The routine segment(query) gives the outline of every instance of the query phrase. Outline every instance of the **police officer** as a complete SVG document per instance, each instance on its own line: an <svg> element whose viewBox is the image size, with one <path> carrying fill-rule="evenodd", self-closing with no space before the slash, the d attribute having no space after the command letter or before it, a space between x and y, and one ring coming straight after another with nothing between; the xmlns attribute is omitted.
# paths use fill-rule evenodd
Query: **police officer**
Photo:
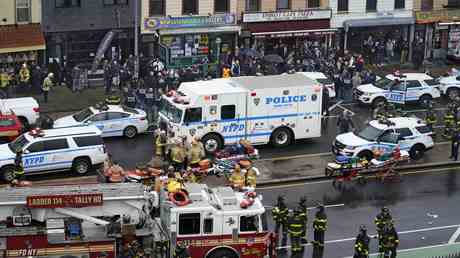
<svg viewBox="0 0 460 258"><path fill-rule="evenodd" d="M394 227L393 223L389 223L387 226L386 224L383 235L382 243L384 258L396 258L397 256L397 248L399 244L399 238L397 232Z"/></svg>
<svg viewBox="0 0 460 258"><path fill-rule="evenodd" d="M303 219L304 223L303 233L305 233L302 236L302 241L305 243L307 243L307 233L308 211L307 206L306 201L307 203L307 198L304 196L300 198L298 206L299 214L299 216Z"/></svg>
<svg viewBox="0 0 460 258"><path fill-rule="evenodd" d="M132 108L135 108L136 104L136 100L135 96L134 91L132 88L128 88L125 97L125 105Z"/></svg>
<svg viewBox="0 0 460 258"><path fill-rule="evenodd" d="M301 244L301 238L304 233L303 234L304 223L300 215L299 209L295 209L293 214L289 217L288 222L288 232L290 237L291 245L291 250L294 255L303 251L303 247Z"/></svg>
<svg viewBox="0 0 460 258"><path fill-rule="evenodd" d="M368 258L369 256L369 250L370 238L367 233L367 230L365 226L360 226L360 231L355 241L354 250L355 250L353 258Z"/></svg>
<svg viewBox="0 0 460 258"><path fill-rule="evenodd" d="M276 205L272 210L272 217L276 224L275 225L275 234L279 236L279 232L281 229L281 234L282 244L285 245L287 241L287 223L289 212L288 208L284 202L284 198L282 196L278 196Z"/></svg>
<svg viewBox="0 0 460 258"><path fill-rule="evenodd" d="M183 242L180 242L176 247L174 254L174 258L191 258L191 257L190 253L188 249Z"/></svg>
<svg viewBox="0 0 460 258"><path fill-rule="evenodd" d="M393 220L389 210L387 207L382 207L380 212L376 217L374 220L374 224L375 223L378 236L379 244L379 250L381 253L382 249L382 242L384 230L386 226L386 225L394 223L393 222Z"/></svg>
<svg viewBox="0 0 460 258"><path fill-rule="evenodd" d="M183 166L185 165L186 153L185 147L184 147L181 139L176 139L174 143L174 145L171 149L170 153L172 165L176 171L180 171L186 168Z"/></svg>
<svg viewBox="0 0 460 258"><path fill-rule="evenodd" d="M191 146L188 150L187 155L190 167L195 168L199 167L199 163L205 156L205 152L203 144L201 142L197 136L196 136L192 138Z"/></svg>

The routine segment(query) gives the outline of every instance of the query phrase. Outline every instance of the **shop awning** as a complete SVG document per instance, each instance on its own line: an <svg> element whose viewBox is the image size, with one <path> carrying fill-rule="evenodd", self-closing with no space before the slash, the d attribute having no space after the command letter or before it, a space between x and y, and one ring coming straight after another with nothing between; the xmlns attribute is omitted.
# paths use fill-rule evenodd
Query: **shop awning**
<svg viewBox="0 0 460 258"><path fill-rule="evenodd" d="M25 51L42 50L46 49L44 36L40 26L40 24L27 24L23 25L12 25L0 26L0 54L4 53L21 52Z"/></svg>
<svg viewBox="0 0 460 258"><path fill-rule="evenodd" d="M330 19L321 19L319 20L315 20L293 21L271 22L267 22L247 23L246 28L254 35L268 35L274 33L291 33L297 31L310 31L325 30L330 29Z"/></svg>
<svg viewBox="0 0 460 258"><path fill-rule="evenodd" d="M191 28L170 29L163 29L159 30L159 34L162 35L169 35L186 34L190 34L211 33L219 33L232 32L236 32L240 33L241 27L237 25L233 25L235 26L225 26L211 27Z"/></svg>
<svg viewBox="0 0 460 258"><path fill-rule="evenodd" d="M257 38L272 37L272 38L293 37L298 37L312 35L322 35L333 34L338 30L336 29L320 29L316 30L299 30L291 31L271 32L265 32L251 33Z"/></svg>
<svg viewBox="0 0 460 258"><path fill-rule="evenodd" d="M415 22L415 18L413 17L380 17L382 18L376 17L378 18L358 19L348 20L344 21L344 27L347 32L350 27L371 27L382 26L403 25L407 25L414 24Z"/></svg>

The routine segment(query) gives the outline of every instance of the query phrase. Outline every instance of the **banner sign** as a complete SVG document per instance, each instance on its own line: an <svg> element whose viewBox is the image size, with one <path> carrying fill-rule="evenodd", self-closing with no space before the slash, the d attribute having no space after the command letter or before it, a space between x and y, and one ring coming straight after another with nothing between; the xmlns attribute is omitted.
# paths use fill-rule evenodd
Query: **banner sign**
<svg viewBox="0 0 460 258"><path fill-rule="evenodd" d="M257 22L278 21L306 20L323 19L331 19L331 9L305 9L307 10L287 11L266 12L248 13L243 14L243 22Z"/></svg>
<svg viewBox="0 0 460 258"><path fill-rule="evenodd" d="M449 21L453 21L460 20L460 9L441 9L443 10L427 11L417 11L415 12L416 20L417 23L429 23L436 22Z"/></svg>
<svg viewBox="0 0 460 258"><path fill-rule="evenodd" d="M84 194L66 195L43 195L27 196L27 207L32 208L77 208L97 206L103 206L103 193L82 193Z"/></svg>
<svg viewBox="0 0 460 258"><path fill-rule="evenodd" d="M157 18L155 17L151 17L145 18L144 23L144 29L150 31L154 31L160 29L173 29L182 28L205 27L212 27L219 26L236 25L236 18L234 14L224 14L226 15L204 16L194 16L172 17L161 17Z"/></svg>

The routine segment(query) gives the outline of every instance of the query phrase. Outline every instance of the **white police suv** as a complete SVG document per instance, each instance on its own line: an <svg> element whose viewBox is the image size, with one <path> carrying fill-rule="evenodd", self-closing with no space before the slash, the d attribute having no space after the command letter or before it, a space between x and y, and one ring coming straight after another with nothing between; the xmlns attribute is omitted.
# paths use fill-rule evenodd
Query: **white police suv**
<svg viewBox="0 0 460 258"><path fill-rule="evenodd" d="M441 91L442 94L453 100L454 99L458 96L460 96L460 75L452 75L448 76L439 78L440 87Z"/></svg>
<svg viewBox="0 0 460 258"><path fill-rule="evenodd" d="M418 101L422 103L440 97L440 93L439 82L430 76L424 73L404 73L406 74L398 75L390 74L372 84L365 84L358 87L354 90L354 98L363 104L370 104L375 107L380 103L389 102L400 104L405 104L409 102L414 102Z"/></svg>
<svg viewBox="0 0 460 258"><path fill-rule="evenodd" d="M55 121L53 127L56 128L70 127L90 125L94 125L102 131L102 137L123 136L130 138L134 138L137 134L146 132L148 128L148 122L146 113L143 110L131 108L121 105L96 105L96 106L85 109L75 114L60 118Z"/></svg>
<svg viewBox="0 0 460 258"><path fill-rule="evenodd" d="M398 117L396 118L391 118L385 121L374 120L368 123L367 126L357 133L350 132L338 135L333 143L332 149L335 154L348 156L365 158L369 160L373 157L373 151L377 149L383 150L385 154L392 152L395 147L399 145L399 149L408 151L412 159L416 160L422 158L425 152L434 146L431 129L419 119L414 117Z"/></svg>
<svg viewBox="0 0 460 258"><path fill-rule="evenodd" d="M75 131L75 128L67 128L43 130L32 130L22 135L12 142L0 145L0 174L3 179L9 181L13 180L14 164L14 160L18 150L23 150L23 162L25 174L45 173L53 171L59 171L71 169L76 173L80 175L86 174L93 166L102 164L107 157L106 150L101 136L101 132L96 126L84 126Z"/></svg>

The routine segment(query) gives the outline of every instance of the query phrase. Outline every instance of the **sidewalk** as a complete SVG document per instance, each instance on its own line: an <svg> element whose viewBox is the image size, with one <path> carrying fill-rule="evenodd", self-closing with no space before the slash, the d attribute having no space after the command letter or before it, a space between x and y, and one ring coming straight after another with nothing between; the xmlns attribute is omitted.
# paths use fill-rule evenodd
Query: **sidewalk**
<svg viewBox="0 0 460 258"><path fill-rule="evenodd" d="M332 153L318 153L320 154L303 155L292 157L286 157L271 159L262 159L255 162L254 166L258 168L261 174L258 178L258 184L266 184L287 181L294 181L297 179L315 179L325 177L325 169L328 163L334 160ZM422 168L429 166L443 165L453 163L453 161L448 159L450 152L450 143L446 142L442 143L438 143L433 149L428 151L422 159L418 161L410 161L406 164L403 164L399 167L410 167L414 166Z"/></svg>

